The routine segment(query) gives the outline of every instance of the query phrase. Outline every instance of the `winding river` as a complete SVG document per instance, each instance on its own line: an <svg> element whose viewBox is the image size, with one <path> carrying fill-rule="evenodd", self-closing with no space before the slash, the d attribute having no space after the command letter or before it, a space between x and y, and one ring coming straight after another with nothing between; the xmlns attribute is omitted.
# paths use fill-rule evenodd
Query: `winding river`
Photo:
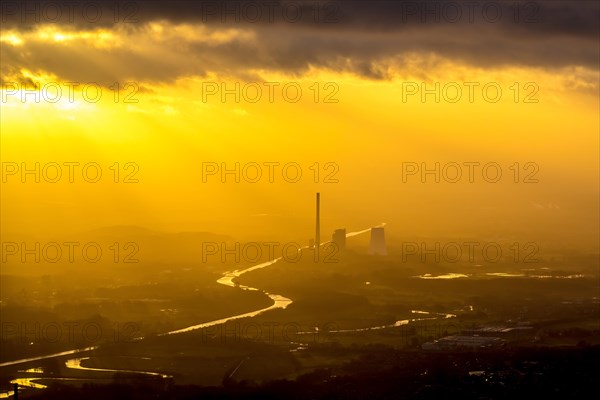
<svg viewBox="0 0 600 400"><path fill-rule="evenodd" d="M292 300L281 295L268 293L259 289L237 284L232 281L244 274L273 265L284 257L279 257L242 270L229 271L216 281L220 284L244 290L261 291L273 301L272 305L258 310L235 315L216 320L206 322L160 334L159 336L173 335L192 331L226 323L230 321L245 318L253 317L268 311L276 309L286 309L292 302ZM0 367L10 366L69 355L78 355L98 349L98 346L84 348L71 350L48 355L23 359L0 363ZM157 376L168 377L168 375L152 372L107 369L89 368L81 366L82 361L89 359L89 357L75 358L67 360L65 364L67 368L83 370L111 372L118 372L137 373ZM22 386L41 389L45 388L46 386L33 381L41 379L70 380L70 378L58 378L41 376L28 378L19 378L11 381L11 384L18 384ZM370 228L364 230L346 233L346 237L348 238L370 232ZM4 393L0 393L0 398L8 398L14 395L14 391L9 391ZM376 329L381 329L393 326L400 326L395 325L361 329L363 330ZM298 252L310 248L306 246L299 249ZM383 223L376 227L383 227L387 224ZM145 337L139 337L135 340L143 340ZM320 245L325 245L331 242L325 242ZM33 370L21 371L24 372L30 372Z"/></svg>

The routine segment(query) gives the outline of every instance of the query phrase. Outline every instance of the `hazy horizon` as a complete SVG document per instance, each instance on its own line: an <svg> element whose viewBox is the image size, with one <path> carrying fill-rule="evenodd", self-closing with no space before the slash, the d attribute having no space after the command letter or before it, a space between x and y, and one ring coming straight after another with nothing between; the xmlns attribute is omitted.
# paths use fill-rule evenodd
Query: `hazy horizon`
<svg viewBox="0 0 600 400"><path fill-rule="evenodd" d="M141 399L241 398L306 399L461 398L584 397L594 387L600 343L600 3L587 1L311 0L258 0L88 1L4 0L0 6L0 239L0 396L30 399Z"/></svg>

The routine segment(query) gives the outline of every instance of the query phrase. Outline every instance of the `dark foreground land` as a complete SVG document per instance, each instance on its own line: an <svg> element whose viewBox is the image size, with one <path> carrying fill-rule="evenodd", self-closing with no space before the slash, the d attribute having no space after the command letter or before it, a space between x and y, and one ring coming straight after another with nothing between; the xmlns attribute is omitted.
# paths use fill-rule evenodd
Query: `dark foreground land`
<svg viewBox="0 0 600 400"><path fill-rule="evenodd" d="M28 399L92 400L121 399L135 400L142 399L282 399L291 400L328 399L482 399L580 399L595 398L598 390L598 373L600 369L600 346L581 346L568 348L526 348L471 352L433 352L401 351L382 346L365 348L356 348L350 351L360 353L357 358L338 367L317 370L299 377L295 381L283 380L270 381L261 384L224 380L221 387L206 387L191 385L182 386L159 380L116 374L111 384L84 384L79 387L48 382L49 388L42 392L19 396ZM323 349L324 353L343 349Z"/></svg>
<svg viewBox="0 0 600 400"><path fill-rule="evenodd" d="M506 260L491 265L403 262L401 254L376 257L348 250L335 263L315 262L311 256L296 262L280 262L241 276L235 283L261 289L250 292L216 282L231 265L140 265L126 269L38 276L2 275L0 363L93 346L94 350L0 367L0 395L11 389L13 381L48 386L42 389L22 387L18 399L104 400L253 399L317 400L344 399L596 399L600 366L600 305L597 254L557 259L545 257L533 266ZM262 290L294 299L287 308L175 335L158 334L270 306L271 301ZM80 327L54 338L50 327ZM98 327L102 335L82 335L86 326Z"/></svg>

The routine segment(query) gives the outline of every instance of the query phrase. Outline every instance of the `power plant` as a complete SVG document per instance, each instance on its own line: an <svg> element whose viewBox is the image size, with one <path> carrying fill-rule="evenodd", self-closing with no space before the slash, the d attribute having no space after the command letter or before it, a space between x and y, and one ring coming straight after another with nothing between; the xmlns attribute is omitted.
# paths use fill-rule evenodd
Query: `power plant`
<svg viewBox="0 0 600 400"><path fill-rule="evenodd" d="M370 229L371 234L369 248L369 254L376 255L380 255L384 256L387 255L387 251L385 239L385 232L383 226L375 227ZM320 193L316 192L316 214L315 235L314 239L309 239L309 248L319 249L321 244L320 233ZM342 251L346 249L346 243L347 233L345 228L335 229L330 240L337 248L337 250Z"/></svg>

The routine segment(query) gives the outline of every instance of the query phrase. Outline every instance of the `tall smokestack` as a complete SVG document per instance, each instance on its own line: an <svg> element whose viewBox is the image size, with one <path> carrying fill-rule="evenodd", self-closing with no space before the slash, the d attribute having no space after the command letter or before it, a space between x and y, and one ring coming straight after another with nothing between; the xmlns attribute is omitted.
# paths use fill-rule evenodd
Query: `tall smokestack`
<svg viewBox="0 0 600 400"><path fill-rule="evenodd" d="M316 193L316 223L315 244L315 248L318 248L320 244L320 193Z"/></svg>

